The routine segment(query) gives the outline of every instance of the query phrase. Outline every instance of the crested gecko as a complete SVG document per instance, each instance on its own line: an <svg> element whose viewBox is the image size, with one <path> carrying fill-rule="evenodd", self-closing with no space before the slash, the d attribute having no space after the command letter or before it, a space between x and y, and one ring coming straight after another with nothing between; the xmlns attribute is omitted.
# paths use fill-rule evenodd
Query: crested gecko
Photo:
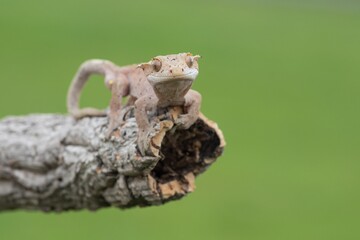
<svg viewBox="0 0 360 240"><path fill-rule="evenodd" d="M157 107L184 106L186 113L181 115L176 119L175 123L186 129L190 127L196 120L199 114L201 101L201 95L194 90L190 89L199 72L198 61L199 55L194 56L190 53L181 53L155 57L148 62L137 65L131 65L120 67L109 61L96 59L86 61L80 67L72 81L68 92L67 101L67 107L70 114L77 119L80 119L87 116L102 116L106 115L106 111L93 108L79 108L79 99L81 91L91 74L99 74L104 76L105 85L112 93L110 104L109 119L109 125L107 137L111 135L112 131L120 126L122 118L120 114L122 97L129 96L127 104L135 106L135 116L139 131L138 141L142 141L150 126L147 114L148 111Z"/></svg>

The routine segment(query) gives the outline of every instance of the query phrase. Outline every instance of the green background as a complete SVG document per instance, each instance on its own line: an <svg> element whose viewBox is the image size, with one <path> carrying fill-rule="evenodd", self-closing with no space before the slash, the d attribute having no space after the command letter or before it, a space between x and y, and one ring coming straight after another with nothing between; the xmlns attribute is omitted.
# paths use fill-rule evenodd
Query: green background
<svg viewBox="0 0 360 240"><path fill-rule="evenodd" d="M200 62L200 74L194 86L203 96L202 112L210 118L216 121L224 132L227 142L224 154L207 172L198 178L196 191L180 201L170 203L163 206L122 211L112 208L92 212L86 211L53 214L19 211L0 213L0 240L21 239L204 239L360 239L360 193L359 189L360 151L360 116L359 111L360 95L360 4L355 1L251 1L197 1L193 0L171 1L116 1L34 0L28 1L0 0L0 116L54 112L65 113L65 97L69 83L82 61L92 58L106 58L120 65L147 61L155 55L190 51L203 56ZM93 77L82 98L82 105L105 107L111 94L106 90L100 77Z"/></svg>

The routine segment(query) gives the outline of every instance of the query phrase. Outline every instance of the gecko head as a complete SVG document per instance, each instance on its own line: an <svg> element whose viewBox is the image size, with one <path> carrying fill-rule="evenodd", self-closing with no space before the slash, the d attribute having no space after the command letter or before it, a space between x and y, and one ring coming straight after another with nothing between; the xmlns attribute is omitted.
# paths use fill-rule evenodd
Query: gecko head
<svg viewBox="0 0 360 240"><path fill-rule="evenodd" d="M175 54L154 57L152 60L147 63L141 64L137 67L142 68L150 83L153 85L166 82L179 81L193 82L196 78L198 74L199 69L198 64L199 55L194 56L190 53L181 53Z"/></svg>

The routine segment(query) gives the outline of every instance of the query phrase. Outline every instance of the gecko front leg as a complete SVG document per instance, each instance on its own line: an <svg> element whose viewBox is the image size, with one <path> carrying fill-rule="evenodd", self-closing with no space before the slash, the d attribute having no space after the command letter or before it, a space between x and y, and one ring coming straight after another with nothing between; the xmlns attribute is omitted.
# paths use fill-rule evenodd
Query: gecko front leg
<svg viewBox="0 0 360 240"><path fill-rule="evenodd" d="M185 96L185 102L184 106L186 111L186 114L181 115L175 120L175 124L179 125L180 127L184 129L188 129L190 126L194 124L198 117L200 112L201 100L202 99L200 93L197 92L193 90L189 90L189 91Z"/></svg>
<svg viewBox="0 0 360 240"><path fill-rule="evenodd" d="M139 149L142 155L146 154L145 153L145 149L146 145L147 135L149 132L151 125L148 119L147 111L152 109L156 107L157 105L157 98L154 96L149 95L151 96L144 95L146 96L141 97L135 101L135 115L136 121L138 125L138 143Z"/></svg>

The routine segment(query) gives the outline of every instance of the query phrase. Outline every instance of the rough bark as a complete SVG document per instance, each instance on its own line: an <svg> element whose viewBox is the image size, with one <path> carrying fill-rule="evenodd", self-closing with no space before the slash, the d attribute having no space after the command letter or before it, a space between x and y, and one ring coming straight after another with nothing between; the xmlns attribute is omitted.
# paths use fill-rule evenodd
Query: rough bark
<svg viewBox="0 0 360 240"><path fill-rule="evenodd" d="M172 108L159 112L153 123L152 130L147 137L146 156L142 156L137 149L137 126L133 113L133 107L123 109L124 121L121 127L113 133L110 139L105 138L108 122L108 117L85 118L77 122L69 116L48 114L44 115L32 115L21 117L9 117L0 121L0 210L27 209L50 211L59 211L81 209L88 209L95 210L102 207L113 206L124 208L139 206L159 205L180 198L193 191L195 187L195 177L206 170L221 154L225 143L221 132L216 124L201 115L197 121L190 129L181 130L173 123L182 110L178 108Z"/></svg>

